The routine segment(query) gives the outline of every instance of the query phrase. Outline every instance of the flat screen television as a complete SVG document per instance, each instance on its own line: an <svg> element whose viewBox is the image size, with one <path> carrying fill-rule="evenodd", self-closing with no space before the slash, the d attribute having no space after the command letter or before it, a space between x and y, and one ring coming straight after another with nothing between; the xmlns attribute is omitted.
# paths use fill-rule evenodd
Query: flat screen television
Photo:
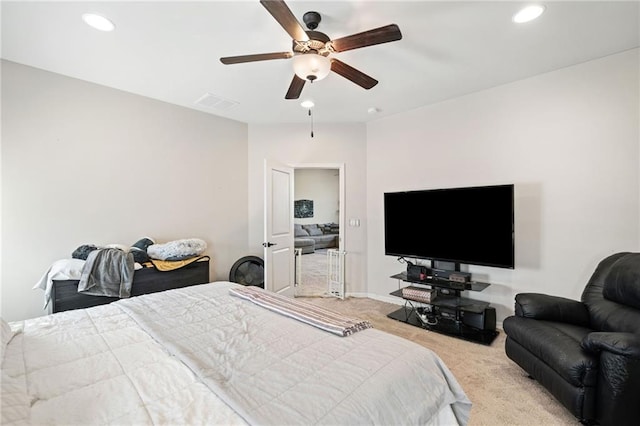
<svg viewBox="0 0 640 426"><path fill-rule="evenodd" d="M401 192L389 192L384 195L385 254L389 255L504 268L514 268L514 184L502 185L425 190Z"/></svg>

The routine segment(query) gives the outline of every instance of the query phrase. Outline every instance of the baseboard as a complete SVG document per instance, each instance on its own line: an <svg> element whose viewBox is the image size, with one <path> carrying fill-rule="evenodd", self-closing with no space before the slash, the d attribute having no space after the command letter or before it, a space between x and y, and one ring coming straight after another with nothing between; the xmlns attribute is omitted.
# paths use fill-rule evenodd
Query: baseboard
<svg viewBox="0 0 640 426"><path fill-rule="evenodd" d="M346 292L345 295L345 297L366 298L369 297L367 293L355 292Z"/></svg>
<svg viewBox="0 0 640 426"><path fill-rule="evenodd" d="M403 299L393 296L387 295L389 296L375 294L371 293L351 292L347 292L346 297L364 298L368 298L380 301L397 305L403 305L404 303Z"/></svg>

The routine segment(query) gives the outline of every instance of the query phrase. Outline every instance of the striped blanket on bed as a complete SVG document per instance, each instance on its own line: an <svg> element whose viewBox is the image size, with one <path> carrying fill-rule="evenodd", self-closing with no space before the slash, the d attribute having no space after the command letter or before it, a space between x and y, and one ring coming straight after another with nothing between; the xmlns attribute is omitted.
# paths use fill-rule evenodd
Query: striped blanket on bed
<svg viewBox="0 0 640 426"><path fill-rule="evenodd" d="M255 286L246 286L248 287L231 288L228 294L245 299L274 312L278 313L340 336L348 336L358 331L373 327L369 321L354 319L350 318L320 307L284 296L263 289Z"/></svg>

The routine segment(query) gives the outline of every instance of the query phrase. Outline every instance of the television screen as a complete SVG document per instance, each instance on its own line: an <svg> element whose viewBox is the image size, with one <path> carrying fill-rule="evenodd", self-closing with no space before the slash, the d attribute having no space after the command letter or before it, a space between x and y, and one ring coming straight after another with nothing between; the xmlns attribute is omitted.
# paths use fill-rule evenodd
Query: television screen
<svg viewBox="0 0 640 426"><path fill-rule="evenodd" d="M514 184L488 186L384 193L385 254L403 257L410 257L460 263L508 268L514 268Z"/></svg>

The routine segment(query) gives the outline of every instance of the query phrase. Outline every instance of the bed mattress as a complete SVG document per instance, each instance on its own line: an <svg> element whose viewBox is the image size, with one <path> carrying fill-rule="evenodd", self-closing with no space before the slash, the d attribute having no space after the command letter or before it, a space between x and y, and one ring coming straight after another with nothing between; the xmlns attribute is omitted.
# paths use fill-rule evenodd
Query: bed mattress
<svg viewBox="0 0 640 426"><path fill-rule="evenodd" d="M347 337L340 337L270 311L228 293L235 283L217 282L120 300L112 304L51 315L12 324L12 328L20 331L8 344L2 364L2 424L334 424L464 424L468 421L470 402L444 363L431 351L414 343L374 329L366 329Z"/></svg>

